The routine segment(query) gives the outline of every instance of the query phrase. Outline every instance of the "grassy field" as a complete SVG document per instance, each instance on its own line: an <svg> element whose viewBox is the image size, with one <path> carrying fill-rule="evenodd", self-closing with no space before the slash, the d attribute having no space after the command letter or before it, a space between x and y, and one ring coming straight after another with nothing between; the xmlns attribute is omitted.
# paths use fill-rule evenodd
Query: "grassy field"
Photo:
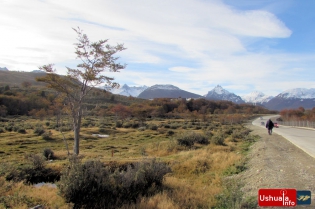
<svg viewBox="0 0 315 209"><path fill-rule="evenodd" d="M239 173L246 168L246 152L251 143L256 140L258 136L251 136L249 130L245 128L243 124L222 124L220 117L225 117L216 115L209 118L205 121L187 119L149 119L143 124L132 120L124 122L120 128L116 127L116 121L112 118L86 117L82 123L80 147L80 156L83 160L96 159L106 164L114 163L118 165L123 165L149 158L155 158L160 161L166 162L171 168L172 172L165 176L163 190L146 197L139 197L137 202L122 206L122 208L212 208L219 207L221 201L232 201L227 195L222 197L224 193L224 182L227 176ZM68 165L68 157L65 142L66 141L72 154L73 141L71 129L68 121L64 118L63 132L59 132L54 118L48 119L42 121L28 117L14 117L3 119L0 123L0 161L1 165L0 172L0 208L28 208L39 204L49 208L72 208L71 203L65 203L63 198L58 195L58 189L45 186L38 188L21 182L5 181L6 177L10 171L17 170L31 163L28 159L30 155L43 156L44 149L50 149L53 153L54 158L45 162L45 167L60 171ZM196 143L190 146L179 144L178 140L190 134L200 134L209 140L210 144ZM105 138L97 137L92 134L110 135Z"/></svg>

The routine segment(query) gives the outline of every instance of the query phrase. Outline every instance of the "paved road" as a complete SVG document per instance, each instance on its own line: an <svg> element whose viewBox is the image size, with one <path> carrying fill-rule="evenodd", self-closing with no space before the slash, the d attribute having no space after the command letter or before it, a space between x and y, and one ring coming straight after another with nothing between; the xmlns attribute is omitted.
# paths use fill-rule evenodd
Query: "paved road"
<svg viewBox="0 0 315 209"><path fill-rule="evenodd" d="M298 128L294 127L283 126L279 126L279 128L275 128L274 127L273 132L278 134L282 136L295 145L304 151L311 156L315 158L315 130L311 129ZM279 117L279 114L278 116L274 115L276 116L263 116L262 119L258 118L252 122L252 124L258 126L267 130L264 125L261 125L261 122L265 122L263 123L265 124L268 119L271 118ZM274 122L276 121L272 119L273 123Z"/></svg>

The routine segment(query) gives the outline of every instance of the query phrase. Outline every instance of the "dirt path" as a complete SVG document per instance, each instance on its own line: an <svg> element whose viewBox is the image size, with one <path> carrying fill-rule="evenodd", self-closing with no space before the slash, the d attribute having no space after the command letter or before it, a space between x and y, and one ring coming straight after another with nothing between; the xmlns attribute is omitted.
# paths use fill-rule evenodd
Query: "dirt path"
<svg viewBox="0 0 315 209"><path fill-rule="evenodd" d="M237 176L244 181L245 185L243 189L245 196L257 196L259 188L294 188L298 190L310 190L312 193L312 202L311 206L298 206L293 208L315 208L315 158L311 157L303 151L281 136L276 134L268 135L267 130L250 124L248 127L252 130L252 134L261 136L261 139L252 146L248 158L250 159L248 163L248 169Z"/></svg>

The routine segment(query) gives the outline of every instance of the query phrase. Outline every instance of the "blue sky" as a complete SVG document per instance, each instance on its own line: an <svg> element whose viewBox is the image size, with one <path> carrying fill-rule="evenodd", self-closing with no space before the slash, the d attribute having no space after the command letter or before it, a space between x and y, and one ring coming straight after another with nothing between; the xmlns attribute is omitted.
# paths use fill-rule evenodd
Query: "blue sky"
<svg viewBox="0 0 315 209"><path fill-rule="evenodd" d="M184 90L203 95L219 84L228 91L241 95L247 94L253 91L260 91L268 95L275 96L283 91L294 88L315 88L315 1L310 0L158 0L29 0L0 0L0 67L5 67L13 71L28 71L37 70L39 66L46 64L53 63L60 74L66 74L66 66L73 67L76 63L73 44L76 40L76 34L71 28L80 27L87 34L91 41L97 41L101 39L109 39L109 44L123 43L127 49L119 54L120 62L128 64L126 68L119 73L106 74L114 77L117 82L131 86L162 84L172 84Z"/></svg>

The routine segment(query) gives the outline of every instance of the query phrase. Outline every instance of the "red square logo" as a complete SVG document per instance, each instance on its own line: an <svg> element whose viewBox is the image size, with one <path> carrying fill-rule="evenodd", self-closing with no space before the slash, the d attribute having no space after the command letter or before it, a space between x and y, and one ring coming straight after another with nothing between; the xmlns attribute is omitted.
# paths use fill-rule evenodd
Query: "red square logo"
<svg viewBox="0 0 315 209"><path fill-rule="evenodd" d="M297 197L296 194L297 194L296 189L260 189L258 192L258 202L259 206L277 206L292 207L296 206Z"/></svg>

